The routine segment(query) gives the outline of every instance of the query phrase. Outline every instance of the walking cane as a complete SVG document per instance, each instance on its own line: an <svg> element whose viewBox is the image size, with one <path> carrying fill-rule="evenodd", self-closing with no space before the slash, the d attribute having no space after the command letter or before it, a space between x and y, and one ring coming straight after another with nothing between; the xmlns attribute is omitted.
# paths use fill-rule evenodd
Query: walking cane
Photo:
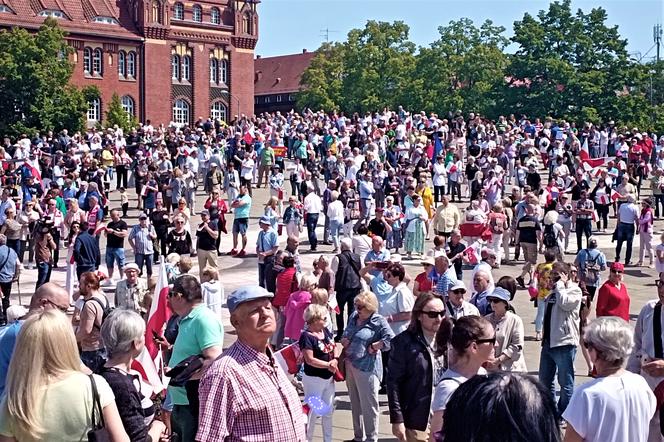
<svg viewBox="0 0 664 442"><path fill-rule="evenodd" d="M17 281L16 279L17 285L18 295L19 301L19 305L23 306L22 305L22 300L20 286L20 271L19 274L17 276Z"/></svg>

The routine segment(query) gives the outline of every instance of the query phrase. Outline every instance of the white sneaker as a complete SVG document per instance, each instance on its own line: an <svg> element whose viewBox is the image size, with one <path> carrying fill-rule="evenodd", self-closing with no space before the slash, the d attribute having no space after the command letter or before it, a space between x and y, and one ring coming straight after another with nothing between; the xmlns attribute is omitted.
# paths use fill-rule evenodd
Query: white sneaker
<svg viewBox="0 0 664 442"><path fill-rule="evenodd" d="M103 281L101 285L107 287L113 285L113 281L109 278Z"/></svg>

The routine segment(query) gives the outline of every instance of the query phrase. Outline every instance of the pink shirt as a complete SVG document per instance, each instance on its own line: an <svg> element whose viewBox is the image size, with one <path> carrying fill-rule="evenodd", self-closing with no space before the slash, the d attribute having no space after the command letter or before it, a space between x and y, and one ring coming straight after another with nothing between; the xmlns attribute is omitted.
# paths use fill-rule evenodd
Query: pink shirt
<svg viewBox="0 0 664 442"><path fill-rule="evenodd" d="M311 294L307 291L300 291L292 292L285 307L285 317L284 336L296 341L299 340L305 322L303 316L305 310L311 303Z"/></svg>

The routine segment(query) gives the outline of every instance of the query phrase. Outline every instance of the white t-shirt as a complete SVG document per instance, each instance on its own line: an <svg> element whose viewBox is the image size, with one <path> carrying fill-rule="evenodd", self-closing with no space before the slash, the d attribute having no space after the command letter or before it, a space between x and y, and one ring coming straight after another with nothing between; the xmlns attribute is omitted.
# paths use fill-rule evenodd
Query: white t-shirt
<svg viewBox="0 0 664 442"><path fill-rule="evenodd" d="M452 395L461 384L469 379L451 369L447 369L442 375L441 380L435 387L432 402L431 409L433 412L440 411L444 411L449 400ZM482 375L488 374L484 368L480 368L477 374Z"/></svg>
<svg viewBox="0 0 664 442"><path fill-rule="evenodd" d="M639 375L626 371L622 375L605 377L591 381L576 388L563 417L586 442L625 441L648 441L649 423L656 410L656 399L645 379Z"/></svg>
<svg viewBox="0 0 664 442"><path fill-rule="evenodd" d="M402 283L397 286L389 296L380 302L379 311L380 314L385 317L398 314L404 312L412 312L415 299L413 294L406 284ZM395 336L406 330L411 320L407 320L405 321L391 322L389 324Z"/></svg>

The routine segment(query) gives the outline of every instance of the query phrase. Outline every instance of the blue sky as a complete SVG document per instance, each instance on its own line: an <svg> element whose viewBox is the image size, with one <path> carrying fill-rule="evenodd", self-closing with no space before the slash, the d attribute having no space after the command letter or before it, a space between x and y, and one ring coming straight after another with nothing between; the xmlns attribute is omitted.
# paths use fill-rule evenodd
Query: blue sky
<svg viewBox="0 0 664 442"><path fill-rule="evenodd" d="M410 26L410 39L419 46L427 45L438 38L437 28L461 17L468 17L478 25L488 18L505 27L510 37L513 22L522 18L526 11L535 16L540 9L548 9L549 1L533 0L496 0L490 1L468 0L463 1L435 0L263 0L259 6L260 22L260 38L256 51L256 55L271 56L301 52L303 48L311 51L316 50L325 39L321 34L324 29L330 29L330 40L344 40L349 30L363 27L367 20L391 21L402 20ZM586 12L595 7L601 6L607 10L609 25L618 25L622 37L628 39L628 51L644 54L653 46L652 25L664 21L664 0L630 0L580 1L572 0L573 12L580 8ZM654 56L656 49L652 49L646 57ZM661 53L664 59L664 46Z"/></svg>

